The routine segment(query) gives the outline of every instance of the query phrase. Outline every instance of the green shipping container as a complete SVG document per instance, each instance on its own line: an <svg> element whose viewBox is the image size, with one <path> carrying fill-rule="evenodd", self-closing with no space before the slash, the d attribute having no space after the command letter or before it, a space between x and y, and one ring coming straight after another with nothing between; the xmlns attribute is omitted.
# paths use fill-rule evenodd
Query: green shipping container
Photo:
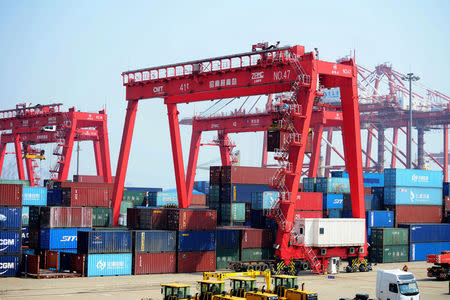
<svg viewBox="0 0 450 300"><path fill-rule="evenodd" d="M273 249L269 248L248 248L246 249L241 249L240 257L240 261L251 261L266 260L273 259L274 257L274 253Z"/></svg>
<svg viewBox="0 0 450 300"><path fill-rule="evenodd" d="M105 207L93 207L92 219L92 223L93 227L107 227L112 226L112 209Z"/></svg>
<svg viewBox="0 0 450 300"><path fill-rule="evenodd" d="M378 248L390 245L408 245L409 240L408 229L404 228L373 228L371 231L371 239L370 244L374 247L378 247Z"/></svg>
<svg viewBox="0 0 450 300"><path fill-rule="evenodd" d="M127 214L127 209L129 208L133 208L134 206L132 201L124 201L122 200L120 208L120 214Z"/></svg>
<svg viewBox="0 0 450 300"><path fill-rule="evenodd" d="M369 250L371 260L372 262L383 263L404 262L408 262L408 255L409 245L389 245L391 246L379 247L371 247L370 252Z"/></svg>
<svg viewBox="0 0 450 300"><path fill-rule="evenodd" d="M229 262L235 261L239 261L239 249L216 249L216 268L219 269L229 269L230 265L229 266Z"/></svg>
<svg viewBox="0 0 450 300"><path fill-rule="evenodd" d="M221 221L240 222L245 222L245 203L228 203L224 204L220 204Z"/></svg>
<svg viewBox="0 0 450 300"><path fill-rule="evenodd" d="M220 199L220 186L218 185L211 185L209 191L209 203L219 203Z"/></svg>
<svg viewBox="0 0 450 300"><path fill-rule="evenodd" d="M30 186L30 184L28 180L15 180L3 179L5 180L0 180L0 184L20 184L24 186Z"/></svg>
<svg viewBox="0 0 450 300"><path fill-rule="evenodd" d="M132 191L124 190L123 196L123 200L132 202L134 206L145 206L146 204L146 192L138 191Z"/></svg>

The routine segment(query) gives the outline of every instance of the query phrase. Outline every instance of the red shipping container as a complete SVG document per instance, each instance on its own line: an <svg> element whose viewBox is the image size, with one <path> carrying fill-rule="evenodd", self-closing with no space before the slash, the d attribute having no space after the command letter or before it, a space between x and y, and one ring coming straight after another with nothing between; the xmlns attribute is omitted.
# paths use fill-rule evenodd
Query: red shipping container
<svg viewBox="0 0 450 300"><path fill-rule="evenodd" d="M205 252L182 252L178 253L177 273L181 273L204 272L211 271L215 271L216 263L216 251L207 251Z"/></svg>
<svg viewBox="0 0 450 300"><path fill-rule="evenodd" d="M322 218L323 216L323 211L313 210L296 210L294 213L294 220L296 216L299 216L301 218Z"/></svg>
<svg viewBox="0 0 450 300"><path fill-rule="evenodd" d="M450 196L445 196L444 201L444 210L446 211L450 211Z"/></svg>
<svg viewBox="0 0 450 300"><path fill-rule="evenodd" d="M92 207L42 207L40 211L40 224L41 228L62 228L66 227L69 228L88 228L92 227Z"/></svg>
<svg viewBox="0 0 450 300"><path fill-rule="evenodd" d="M221 183L221 171L222 167L220 166L211 166L210 169L210 185L217 184L215 185L220 185Z"/></svg>
<svg viewBox="0 0 450 300"><path fill-rule="evenodd" d="M191 205L198 206L205 206L206 204L206 195L204 194L192 194L191 203Z"/></svg>
<svg viewBox="0 0 450 300"><path fill-rule="evenodd" d="M19 184L0 184L0 206L10 206L21 207L22 205L22 192L23 186Z"/></svg>
<svg viewBox="0 0 450 300"><path fill-rule="evenodd" d="M88 187L77 187L66 187L62 189L62 202L64 206L79 206L102 207L109 207L112 196L112 188L108 187L94 187L96 186Z"/></svg>
<svg viewBox="0 0 450 300"><path fill-rule="evenodd" d="M241 248L272 248L275 241L274 231L269 229L244 228L240 229L241 233Z"/></svg>
<svg viewBox="0 0 450 300"><path fill-rule="evenodd" d="M429 206L407 205L399 205L397 206L389 206L389 210L394 210L395 227L401 223L440 223L442 220L442 206Z"/></svg>
<svg viewBox="0 0 450 300"><path fill-rule="evenodd" d="M133 274L136 275L147 274L170 273L176 273L176 252L171 253L137 253L134 255L133 266Z"/></svg>
<svg viewBox="0 0 450 300"><path fill-rule="evenodd" d="M92 183L104 183L104 176L88 175L73 175L73 182ZM112 182L114 182L115 178L115 176L112 176Z"/></svg>
<svg viewBox="0 0 450 300"><path fill-rule="evenodd" d="M301 192L297 194L297 197L295 205L295 210L318 210L322 211L323 207L323 194L321 193L320 193Z"/></svg>
<svg viewBox="0 0 450 300"><path fill-rule="evenodd" d="M270 185L272 182L272 178L277 169L275 168L252 167L230 166L222 166L222 171L221 184L251 184Z"/></svg>
<svg viewBox="0 0 450 300"><path fill-rule="evenodd" d="M217 223L217 210L185 209L168 209L168 228L166 229L173 230L215 230Z"/></svg>

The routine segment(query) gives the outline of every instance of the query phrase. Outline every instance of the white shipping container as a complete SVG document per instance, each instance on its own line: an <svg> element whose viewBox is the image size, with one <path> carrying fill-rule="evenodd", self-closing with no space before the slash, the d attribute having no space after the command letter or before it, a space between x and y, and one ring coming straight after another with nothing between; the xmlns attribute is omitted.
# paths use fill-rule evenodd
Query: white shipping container
<svg viewBox="0 0 450 300"><path fill-rule="evenodd" d="M365 239L365 219L356 219L338 218L334 219L318 218L310 218L302 219L300 218L296 220L294 229L296 232L298 242L310 247L335 247L356 246L360 246L364 245Z"/></svg>

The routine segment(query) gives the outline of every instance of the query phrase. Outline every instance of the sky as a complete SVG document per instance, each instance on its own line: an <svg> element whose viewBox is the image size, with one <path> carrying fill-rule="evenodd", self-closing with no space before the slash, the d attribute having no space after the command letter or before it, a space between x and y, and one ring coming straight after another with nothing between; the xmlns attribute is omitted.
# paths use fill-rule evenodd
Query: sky
<svg viewBox="0 0 450 300"><path fill-rule="evenodd" d="M14 108L16 103L29 102L36 104L63 103L66 109L75 106L78 110L95 112L107 107L112 170L116 170L125 115L126 101L121 75L122 71L250 51L252 44L264 41L280 41L282 45L304 45L309 52L318 47L321 59L333 61L355 51L358 64L371 68L381 63L390 62L395 69L403 73L413 72L421 77L421 83L450 96L449 78L450 28L450 1L209 1L79 1L0 1L0 110ZM166 107L161 99L147 99L139 104L126 181L126 185L171 188L175 186ZM240 151L242 165L260 165L262 132L231 136ZM95 174L92 145L86 142L80 144L80 174ZM187 118L206 109L211 103L180 105L180 118ZM427 132L426 150L431 152L442 148L442 138L435 132ZM199 164L219 158L217 147L202 147L199 157ZM187 164L191 128L183 126L181 131L185 164ZM15 174L11 157L7 157L3 178L7 173ZM209 178L206 171L198 170L196 179L203 180ZM56 161L50 159L40 164L43 171ZM204 135L202 141L210 141L215 138L213 133ZM76 172L76 161L72 160L70 176Z"/></svg>

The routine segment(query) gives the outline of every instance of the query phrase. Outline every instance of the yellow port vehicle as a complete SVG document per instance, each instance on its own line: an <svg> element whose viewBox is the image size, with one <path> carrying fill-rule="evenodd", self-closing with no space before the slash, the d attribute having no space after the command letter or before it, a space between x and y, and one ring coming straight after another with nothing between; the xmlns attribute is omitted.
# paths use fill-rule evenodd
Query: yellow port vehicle
<svg viewBox="0 0 450 300"><path fill-rule="evenodd" d="M299 290L298 279L296 276L286 275L273 275L273 283L274 289L273 293L277 295L280 300L318 300L318 295L316 292L304 290L304 284L302 284L302 288Z"/></svg>
<svg viewBox="0 0 450 300"><path fill-rule="evenodd" d="M161 284L161 294L163 294L163 300L178 300L191 298L191 294L190 290L191 286L186 284L171 283L169 284Z"/></svg>

